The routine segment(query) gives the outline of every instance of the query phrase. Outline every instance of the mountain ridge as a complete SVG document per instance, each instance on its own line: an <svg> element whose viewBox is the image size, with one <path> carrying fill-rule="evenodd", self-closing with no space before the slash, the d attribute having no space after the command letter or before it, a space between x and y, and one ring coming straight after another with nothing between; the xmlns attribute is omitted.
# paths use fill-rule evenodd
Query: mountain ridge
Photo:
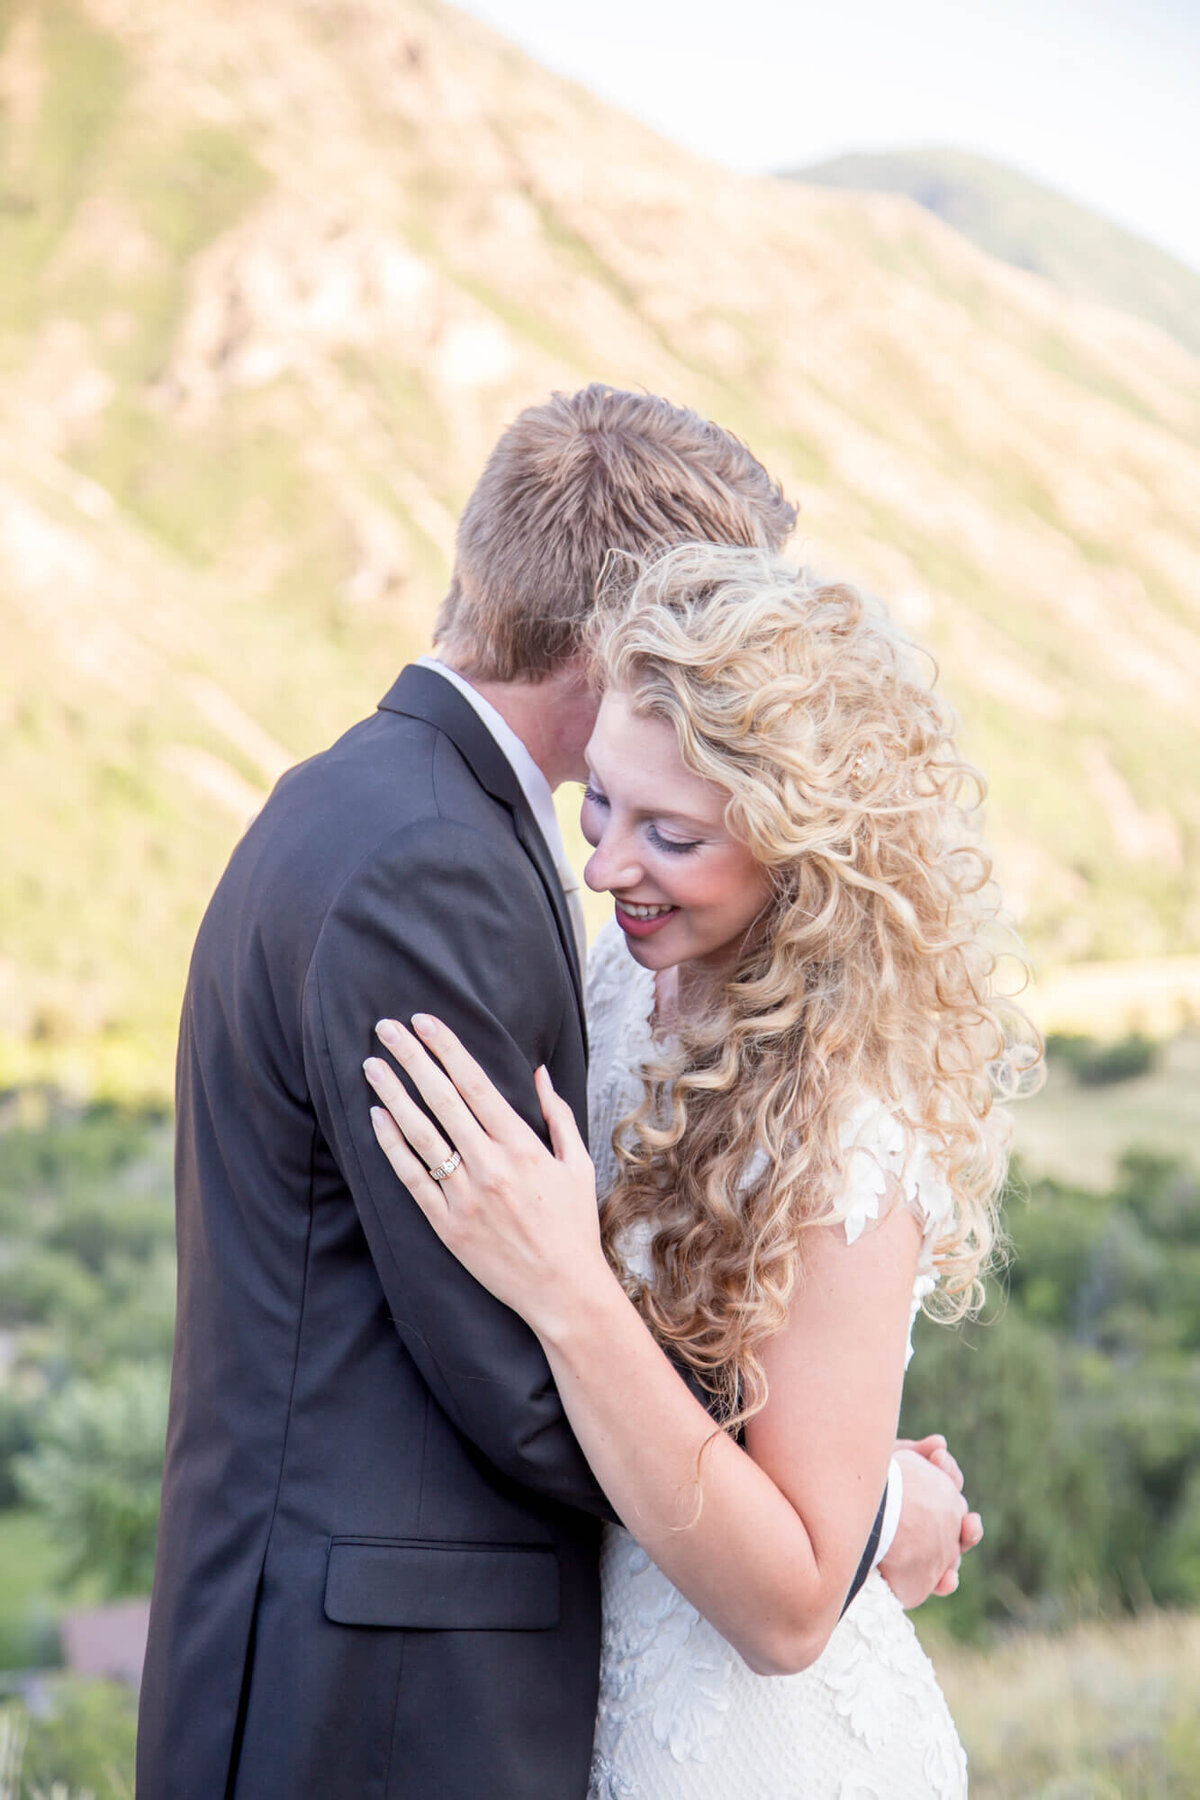
<svg viewBox="0 0 1200 1800"><path fill-rule="evenodd" d="M998 259L1040 275L1079 297L1090 298L1159 326L1193 354L1200 353L1200 272L1148 239L1024 172L984 156L945 146L923 146L888 152L849 154L786 172L784 178L840 189L905 194Z"/></svg>
<svg viewBox="0 0 1200 1800"><path fill-rule="evenodd" d="M374 704L405 657L423 648L448 568L455 518L498 431L521 406L595 378L666 393L739 432L802 505L797 553L874 589L935 654L993 790L989 819L1002 870L1042 962L1189 951L1200 943L1200 729L1192 718L1200 655L1200 363L1158 330L998 262L903 197L844 194L714 169L537 66L477 23L432 0L215 0L196 10L177 0L11 0L0 24L0 415L0 623L10 655L0 678L0 826L11 862L0 909L0 1082L51 1072L83 1088L164 1088L191 935L235 836L285 760L314 752Z"/></svg>

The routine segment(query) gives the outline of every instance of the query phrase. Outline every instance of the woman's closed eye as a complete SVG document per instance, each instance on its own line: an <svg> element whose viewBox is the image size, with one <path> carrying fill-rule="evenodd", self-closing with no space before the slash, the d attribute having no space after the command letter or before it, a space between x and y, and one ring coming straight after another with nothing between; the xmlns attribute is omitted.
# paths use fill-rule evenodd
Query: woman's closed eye
<svg viewBox="0 0 1200 1800"><path fill-rule="evenodd" d="M676 855L688 854L702 847L703 839L690 840L672 837L662 830L656 821L648 819L645 823L646 836L653 847L657 850ZM592 780L583 786L583 802L596 807L608 809L610 804L606 795L597 788Z"/></svg>
<svg viewBox="0 0 1200 1800"><path fill-rule="evenodd" d="M673 854L687 854L695 851L701 847L701 840L681 840L669 838L662 833L654 823L649 823L647 835L655 848Z"/></svg>

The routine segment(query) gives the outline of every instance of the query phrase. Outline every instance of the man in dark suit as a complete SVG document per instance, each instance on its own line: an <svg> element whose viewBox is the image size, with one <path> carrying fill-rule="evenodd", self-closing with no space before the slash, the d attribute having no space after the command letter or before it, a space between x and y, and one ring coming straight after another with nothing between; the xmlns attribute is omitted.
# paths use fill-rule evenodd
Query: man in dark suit
<svg viewBox="0 0 1200 1800"><path fill-rule="evenodd" d="M454 1026L528 1122L543 1128L531 1072L540 1062L586 1126L586 1059L580 955L549 792L576 771L595 711L578 646L610 546L642 553L691 537L779 546L795 515L757 462L728 435L664 401L595 387L523 413L500 441L462 518L453 583L438 624L445 661L406 668L373 716L284 778L236 850L200 929L184 1004L178 1072L179 1309L159 1551L139 1729L138 1800L582 1800L586 1790L598 1661L597 1534L610 1511L570 1433L537 1340L447 1254L395 1180L373 1137L361 1071L378 1017L428 1009Z"/></svg>

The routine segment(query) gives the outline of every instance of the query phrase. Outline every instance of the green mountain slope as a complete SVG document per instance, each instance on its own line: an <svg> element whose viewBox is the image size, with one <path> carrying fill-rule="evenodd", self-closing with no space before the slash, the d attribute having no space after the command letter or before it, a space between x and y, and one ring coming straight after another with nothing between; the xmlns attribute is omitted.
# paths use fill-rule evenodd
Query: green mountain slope
<svg viewBox="0 0 1200 1800"><path fill-rule="evenodd" d="M42 1071L110 1090L166 1086L190 937L231 844L278 772L370 708L404 658L424 646L452 547L454 519L497 432L522 404L596 377L671 394L742 433L803 504L798 553L873 586L935 651L992 787L992 831L1006 878L1042 960L1156 953L1200 944L1200 722L1200 362L1156 332L997 263L908 201L732 176L688 156L432 0L3 0L0 40L0 1083Z"/></svg>
<svg viewBox="0 0 1200 1800"><path fill-rule="evenodd" d="M981 156L954 149L931 147L884 153L847 155L794 171L793 179L835 188L907 195L997 258L1046 277L1069 292L1120 309L1161 327L1194 353L1200 353L1200 273L1135 234L1015 170Z"/></svg>

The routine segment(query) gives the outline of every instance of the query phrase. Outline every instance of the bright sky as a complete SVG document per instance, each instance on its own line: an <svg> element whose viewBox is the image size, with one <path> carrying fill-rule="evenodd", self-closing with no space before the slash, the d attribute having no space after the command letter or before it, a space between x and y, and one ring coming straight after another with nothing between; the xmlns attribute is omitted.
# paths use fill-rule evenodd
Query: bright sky
<svg viewBox="0 0 1200 1800"><path fill-rule="evenodd" d="M849 152L937 144L977 151L1010 164L1129 226L1200 269L1200 0L822 0L602 0L458 0L459 5L552 67L712 160L746 171L778 171Z"/></svg>

